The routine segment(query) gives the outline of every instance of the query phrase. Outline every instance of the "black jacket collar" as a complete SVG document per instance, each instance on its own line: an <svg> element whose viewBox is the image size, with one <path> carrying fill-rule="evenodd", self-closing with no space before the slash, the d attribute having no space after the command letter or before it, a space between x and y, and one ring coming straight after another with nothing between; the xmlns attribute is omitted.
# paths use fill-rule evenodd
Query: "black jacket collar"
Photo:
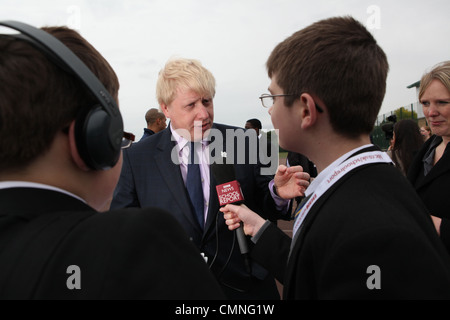
<svg viewBox="0 0 450 320"><path fill-rule="evenodd" d="M50 190L35 188L20 188L8 188L0 190L0 217L8 215L16 215L29 220L33 219L37 216L45 213L62 212L85 211L87 210L95 212L96 211L83 202L75 198L60 192Z"/></svg>

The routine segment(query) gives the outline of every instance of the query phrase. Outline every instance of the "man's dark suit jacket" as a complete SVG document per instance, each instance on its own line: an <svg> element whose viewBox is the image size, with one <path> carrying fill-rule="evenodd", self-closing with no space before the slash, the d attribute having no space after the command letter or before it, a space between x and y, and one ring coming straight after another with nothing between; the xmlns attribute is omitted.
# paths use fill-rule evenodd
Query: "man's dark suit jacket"
<svg viewBox="0 0 450 320"><path fill-rule="evenodd" d="M223 214L219 212L219 204L213 175L211 177L209 207L207 220L203 231L200 227L191 209L187 192L184 184L179 166L173 162L171 157L175 144L169 127L164 130L135 144L124 152L124 160L120 179L114 194L112 208L135 207L144 207L153 206L162 208L171 213L184 228L189 236L201 252L205 253L212 270L230 298L279 298L275 283L273 278L267 278L267 271L256 264L252 266L253 277L246 270L238 245L234 240L234 232L230 232L223 219ZM242 153L242 150L234 150L236 177L241 186L246 205L256 212L261 213L264 217L276 219L277 212L267 184L274 176L264 176L260 174L260 165L251 163L237 164L238 151ZM239 128L214 123L213 128L221 131L223 136L223 151L226 151L226 130L243 130ZM249 153L249 145L244 149ZM227 150L228 158L232 152ZM173 152L177 158L177 151Z"/></svg>
<svg viewBox="0 0 450 320"><path fill-rule="evenodd" d="M283 299L450 299L450 262L436 233L426 209L410 184L393 166L386 164L371 164L355 169L336 182L314 205L304 221L292 252L288 261L291 239L273 225L269 226L261 236L254 248L251 256L273 272L284 285ZM381 289L373 288L379 275ZM379 270L375 271L371 266L377 266Z"/></svg>
<svg viewBox="0 0 450 320"><path fill-rule="evenodd" d="M425 143L414 159L410 167L408 174L408 178L425 204L432 215L442 218L440 230L440 236L450 254L450 198L448 192L448 187L450 184L450 144L448 144L442 157L425 177L424 174L423 158L436 138L436 143L440 143L443 138L436 136L432 136Z"/></svg>
<svg viewBox="0 0 450 320"><path fill-rule="evenodd" d="M201 256L173 217L162 210L154 208L142 209L128 209L98 213L81 201L59 192L32 188L11 188L0 190L0 299L217 299L224 298L220 288ZM81 289L72 289L78 275ZM71 270L70 266L79 266L79 271Z"/></svg>

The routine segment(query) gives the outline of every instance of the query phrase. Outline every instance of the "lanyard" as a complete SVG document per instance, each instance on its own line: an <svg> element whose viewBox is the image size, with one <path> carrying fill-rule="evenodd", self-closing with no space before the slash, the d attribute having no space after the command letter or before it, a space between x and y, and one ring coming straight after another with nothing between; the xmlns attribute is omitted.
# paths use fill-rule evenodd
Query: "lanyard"
<svg viewBox="0 0 450 320"><path fill-rule="evenodd" d="M392 163L391 159L385 152L377 151L373 151L356 155L346 160L333 170L333 172L329 174L317 188L316 190L303 205L300 205L295 214L295 220L293 228L293 240L295 235L301 225L311 208L316 202L328 189L349 172L363 165L378 163Z"/></svg>

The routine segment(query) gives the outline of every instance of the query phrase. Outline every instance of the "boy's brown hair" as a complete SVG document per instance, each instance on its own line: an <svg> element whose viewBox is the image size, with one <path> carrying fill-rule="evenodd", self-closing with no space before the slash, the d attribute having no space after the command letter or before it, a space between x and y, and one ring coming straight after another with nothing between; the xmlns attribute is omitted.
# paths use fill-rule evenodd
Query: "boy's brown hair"
<svg viewBox="0 0 450 320"><path fill-rule="evenodd" d="M26 41L7 35L0 35L0 171L8 171L21 169L46 152L58 131L67 129L69 125L83 109L92 107L96 100L79 79L72 75L65 72L52 61ZM112 68L96 49L74 30L64 27L47 27L42 29L57 38L78 56L102 83L116 101L118 100L119 81Z"/></svg>
<svg viewBox="0 0 450 320"><path fill-rule="evenodd" d="M385 94L387 73L389 68L386 55L376 42L372 35L361 23L350 17L336 17L317 22L297 32L279 44L272 52L267 62L267 66L269 77L276 74L278 84L283 90L285 94L297 94L294 98L285 97L286 106L292 106L294 99L298 98L303 93L308 93L321 99L328 110L331 124L336 132L348 137L354 137L371 132L375 122Z"/></svg>

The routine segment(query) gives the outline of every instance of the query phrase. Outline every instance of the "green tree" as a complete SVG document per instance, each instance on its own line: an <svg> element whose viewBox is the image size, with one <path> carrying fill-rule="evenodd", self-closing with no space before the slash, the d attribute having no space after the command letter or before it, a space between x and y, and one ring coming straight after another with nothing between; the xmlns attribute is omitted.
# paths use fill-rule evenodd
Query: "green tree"
<svg viewBox="0 0 450 320"><path fill-rule="evenodd" d="M417 119L417 112L413 110L409 110L405 107L401 107L401 108L395 110L394 113L397 117L397 120L408 119Z"/></svg>

